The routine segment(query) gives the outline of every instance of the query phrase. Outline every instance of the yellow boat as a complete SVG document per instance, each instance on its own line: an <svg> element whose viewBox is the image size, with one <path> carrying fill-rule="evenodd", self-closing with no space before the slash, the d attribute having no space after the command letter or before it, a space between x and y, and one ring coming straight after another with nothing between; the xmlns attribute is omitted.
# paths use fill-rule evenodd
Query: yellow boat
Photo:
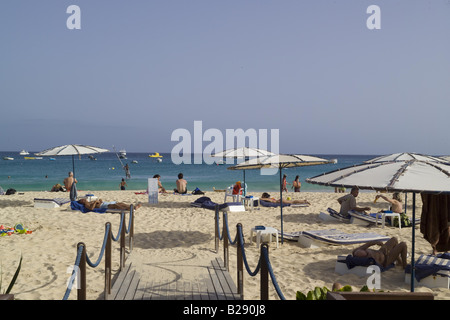
<svg viewBox="0 0 450 320"><path fill-rule="evenodd" d="M154 154L148 156L154 158L160 158L164 156L162 156L158 153L154 153Z"/></svg>

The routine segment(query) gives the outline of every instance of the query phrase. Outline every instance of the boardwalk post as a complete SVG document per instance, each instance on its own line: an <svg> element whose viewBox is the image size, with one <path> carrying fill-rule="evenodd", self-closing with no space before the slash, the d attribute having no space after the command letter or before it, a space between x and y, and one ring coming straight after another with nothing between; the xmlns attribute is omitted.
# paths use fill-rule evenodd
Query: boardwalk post
<svg viewBox="0 0 450 320"><path fill-rule="evenodd" d="M239 293L242 300L244 299L243 286L243 256L242 249L241 234L242 226L239 222L237 225L237 231L236 235L237 239L237 292Z"/></svg>
<svg viewBox="0 0 450 320"><path fill-rule="evenodd" d="M220 242L219 235L218 225L219 221L219 207L216 203L215 208L215 220L214 218L215 224L215 249L216 253L218 253L219 247L219 240Z"/></svg>
<svg viewBox="0 0 450 320"><path fill-rule="evenodd" d="M125 219L125 214L123 210L121 213L121 224L120 243L120 270L122 271L125 267L125 236L126 232Z"/></svg>
<svg viewBox="0 0 450 320"><path fill-rule="evenodd" d="M77 253L78 251L80 246L82 246L82 250L79 267L79 273L77 276L77 280L79 284L79 286L77 290L77 299L80 300L86 300L86 262L87 264L86 257L86 248L84 243L80 242L77 246Z"/></svg>
<svg viewBox="0 0 450 320"><path fill-rule="evenodd" d="M268 245L266 244L261 244L260 261L261 266L260 273L260 288L261 300L268 300L268 275L269 277L268 271L268 267L266 257L264 254L264 249L267 248L267 256L268 254Z"/></svg>
<svg viewBox="0 0 450 320"><path fill-rule="evenodd" d="M130 226L129 243L129 248L131 254L133 248L134 234L134 206L132 205L130 205Z"/></svg>
<svg viewBox="0 0 450 320"><path fill-rule="evenodd" d="M112 262L111 264L112 257L111 253L112 243L112 237L111 226L110 222L105 223L105 227L107 234L107 239L105 249L105 284L104 295L106 300L107 296L111 294L111 274L112 276L111 268Z"/></svg>
<svg viewBox="0 0 450 320"><path fill-rule="evenodd" d="M227 227L225 222L227 221L226 217L227 213L225 212L223 212L223 236L224 256L224 263L227 271L229 271L229 241L228 236Z"/></svg>

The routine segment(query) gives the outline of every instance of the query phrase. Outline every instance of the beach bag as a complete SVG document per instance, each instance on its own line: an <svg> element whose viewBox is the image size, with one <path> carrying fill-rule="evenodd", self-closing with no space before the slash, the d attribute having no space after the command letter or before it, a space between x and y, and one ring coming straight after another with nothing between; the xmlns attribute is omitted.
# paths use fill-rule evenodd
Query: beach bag
<svg viewBox="0 0 450 320"><path fill-rule="evenodd" d="M16 193L16 190L12 188L11 188L7 190L5 194L7 195L11 195Z"/></svg>
<svg viewBox="0 0 450 320"><path fill-rule="evenodd" d="M201 195L206 193L202 192L199 188L197 188L191 193L195 195Z"/></svg>

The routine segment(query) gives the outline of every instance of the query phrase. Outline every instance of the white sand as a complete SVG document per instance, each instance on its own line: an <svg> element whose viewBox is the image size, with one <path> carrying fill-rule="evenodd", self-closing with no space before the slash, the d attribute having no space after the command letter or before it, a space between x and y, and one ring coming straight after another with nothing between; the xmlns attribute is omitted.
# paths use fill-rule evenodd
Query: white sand
<svg viewBox="0 0 450 320"><path fill-rule="evenodd" d="M67 269L75 262L77 242L85 242L88 254L92 261L96 262L103 242L106 221L112 222L113 234L117 234L120 216L116 214L83 213L67 210L68 205L54 209L34 208L33 198L69 197L64 193L34 192L0 197L0 224L9 226L19 222L32 231L32 234L0 237L0 257L3 274L3 292L11 279L22 253L24 262L18 280L12 292L18 300L59 300L63 298L69 276ZM162 270L169 267L172 262L185 261L186 265L195 264L196 260L210 260L217 256L223 257L223 243L216 255L214 248L214 211L190 207L189 204L200 196L159 195L159 205L148 205L146 195L136 195L134 191L80 191L79 195L92 193L106 201L120 201L128 203L145 203L136 213L134 254L138 255L145 262L154 264ZM356 246L329 246L317 249L303 248L296 242L286 242L277 249L273 242L270 248L270 260L282 292L287 299L295 299L296 291L307 292L317 286L330 288L334 282L351 285L358 290L366 283L366 279L353 275L340 275L334 272L336 257L350 252ZM329 193L302 193L288 193L294 199L308 199L312 205L307 208L283 208L284 230L288 232L335 228L349 233L358 232L376 232L380 234L397 237L411 248L411 228L375 227L368 228L350 224L322 222L319 218L319 213L329 207L338 209L337 198L343 194ZM246 253L251 269L255 269L259 253L254 241L250 244L250 229L256 225L262 225L280 228L280 208L263 208L250 212L229 213L228 218L233 240L235 235L237 223L242 223L246 242ZM381 286L384 291L409 291L410 286L404 282L404 273L401 266L382 273ZM104 289L103 260L97 268L87 268L88 299L99 299ZM244 270L244 299L259 299L259 275L252 277ZM361 206L370 206L377 210L387 208L387 203L380 200L374 205L373 201L375 194L362 192L357 199ZM431 246L423 238L422 234L416 228L416 257L422 253L431 253ZM433 292L436 299L450 299L450 290L416 287L417 292ZM230 274L236 282L236 247L230 247ZM223 203L224 193L207 192L206 196L218 203ZM118 245L115 241L113 256L113 273L118 269ZM270 290L271 299L278 299L271 285ZM420 195L418 198L418 217L420 217ZM188 267L182 272L187 276L190 271ZM76 292L72 292L70 299L76 299ZM408 214L412 212L409 200Z"/></svg>

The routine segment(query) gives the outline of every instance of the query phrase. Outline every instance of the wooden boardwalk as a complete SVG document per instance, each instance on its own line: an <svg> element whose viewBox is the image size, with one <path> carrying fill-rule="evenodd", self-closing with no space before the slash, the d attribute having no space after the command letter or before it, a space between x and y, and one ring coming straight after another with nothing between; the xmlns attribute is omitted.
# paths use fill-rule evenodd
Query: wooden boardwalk
<svg viewBox="0 0 450 320"><path fill-rule="evenodd" d="M106 297L109 300L241 300L240 296L237 292L237 289L230 275L223 266L223 259L217 258L211 261L209 265L203 265L195 266L194 276L184 278L182 275L175 277L161 277L153 272L143 263L132 259L128 259L126 266L119 274L112 287L111 294Z"/></svg>

